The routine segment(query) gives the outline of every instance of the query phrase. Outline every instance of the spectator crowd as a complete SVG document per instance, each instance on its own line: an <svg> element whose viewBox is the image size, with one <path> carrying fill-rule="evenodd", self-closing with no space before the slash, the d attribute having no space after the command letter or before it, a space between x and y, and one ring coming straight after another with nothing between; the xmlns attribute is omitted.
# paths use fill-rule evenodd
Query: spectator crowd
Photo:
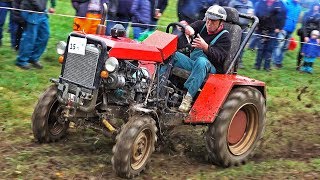
<svg viewBox="0 0 320 180"><path fill-rule="evenodd" d="M188 24L190 24L198 20L202 20L207 9L214 4L236 8L241 13L258 16L259 23L254 34L251 38L247 49L257 50L255 62L253 68L257 70L262 69L269 72L273 68L282 69L285 65L284 57L288 49L290 41L288 41L293 35L295 31L300 38L300 49L297 55L297 63L296 70L303 72L312 73L312 66L319 54L319 38L320 22L319 3L314 3L302 16L302 9L299 0L192 0L177 0L177 12L178 20ZM0 34L0 46L2 45L3 29L7 15L9 13L9 27L11 43L11 47L18 52L16 60L16 65L23 69L30 69L31 66L41 69L42 65L38 61L45 50L49 37L49 25L47 12L55 13L56 0L50 0L49 6L47 4L49 0L0 0ZM103 3L108 4L107 25L106 35L110 35L111 30L115 24L121 24L126 30L131 23L133 31L133 38L138 40L142 34L148 31L153 31L157 26L158 21L162 16L168 4L168 0L71 0L72 5L75 10L77 16L74 20L73 30L88 33L95 33L100 18L102 18ZM243 30L242 39L243 40L250 25L248 21L240 18L239 24ZM42 13L33 13L15 10L11 10L5 9L10 7L40 12ZM244 68L242 61L242 52L240 56L239 64L238 68ZM302 23L301 28L296 29L300 19Z"/></svg>

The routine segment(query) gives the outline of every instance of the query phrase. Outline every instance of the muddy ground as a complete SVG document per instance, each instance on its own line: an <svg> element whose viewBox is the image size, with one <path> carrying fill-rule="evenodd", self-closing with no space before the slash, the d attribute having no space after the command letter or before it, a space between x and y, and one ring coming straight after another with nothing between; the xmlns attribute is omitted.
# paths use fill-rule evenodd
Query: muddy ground
<svg viewBox="0 0 320 180"><path fill-rule="evenodd" d="M2 157L0 165L0 179L10 179L14 178L31 179L118 179L112 170L111 162L113 142L109 139L90 131L70 129L68 137L59 142L48 144L39 144L35 142L30 129L20 128L8 134L3 126L0 135L0 153ZM216 171L219 172L225 170L211 164L207 161L203 135L205 128L200 126L180 126L172 131L170 135L170 139L164 148L158 149L152 156L151 162L145 173L141 174L138 179L211 179L212 175L208 177L205 175ZM256 151L255 156L251 159L251 163L258 164L262 162L282 159L308 162L311 158L320 158L320 114L309 114L299 113L291 117L287 117L267 124L267 130L260 146ZM267 173L260 177L258 176L245 175L238 177L242 179L272 179L280 177L294 177L306 179L320 178L320 171L311 171L306 173L302 173L298 172L286 174L275 175L271 173ZM218 179L224 179L230 176L217 176ZM236 177L231 176L231 179Z"/></svg>

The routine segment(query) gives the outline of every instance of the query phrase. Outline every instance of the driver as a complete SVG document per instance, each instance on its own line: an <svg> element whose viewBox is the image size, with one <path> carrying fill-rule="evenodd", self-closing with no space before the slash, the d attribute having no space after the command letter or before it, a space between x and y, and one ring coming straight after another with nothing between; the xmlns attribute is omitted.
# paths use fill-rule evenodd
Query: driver
<svg viewBox="0 0 320 180"><path fill-rule="evenodd" d="M189 57L179 52L176 52L173 57L174 61L173 66L181 68L192 72L184 84L184 87L188 90L182 101L181 105L179 107L179 111L183 112L187 112L190 110L192 101L196 94L198 90L201 86L208 73L223 73L223 66L225 59L226 59L230 49L231 43L230 37L228 31L224 29L224 21L226 21L227 14L224 8L218 5L213 5L206 10L204 21L197 21L191 24L186 26L185 33L190 36L194 36L195 38L192 43L192 47L194 48Z"/></svg>

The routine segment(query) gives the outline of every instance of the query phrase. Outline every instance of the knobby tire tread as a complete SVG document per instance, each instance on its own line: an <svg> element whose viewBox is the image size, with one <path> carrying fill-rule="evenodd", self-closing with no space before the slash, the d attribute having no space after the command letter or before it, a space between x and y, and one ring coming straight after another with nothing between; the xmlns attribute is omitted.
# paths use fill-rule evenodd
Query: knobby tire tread
<svg viewBox="0 0 320 180"><path fill-rule="evenodd" d="M266 112L265 99L259 90L255 88L251 87L239 87L232 90L226 100L213 124L210 124L205 137L209 158L212 163L222 167L237 166L243 164L247 162L249 158L253 156L255 147L257 147L264 132L266 121L265 116ZM230 153L228 148L226 144L227 143L226 136L229 125L233 114L235 114L235 103L237 108L244 102L252 102L256 104L259 112L259 123L257 137L253 143L251 148L247 152L242 155L238 157Z"/></svg>
<svg viewBox="0 0 320 180"><path fill-rule="evenodd" d="M125 178L132 178L139 175L143 171L145 170L146 166L150 160L150 155L154 152L155 148L155 144L157 140L157 136L156 135L157 129L155 121L149 116L143 115L137 115L130 117L128 122L122 126L121 131L116 137L116 143L112 149L113 153L112 162L113 168L118 176ZM141 129L147 126L149 126L153 134L154 138L150 153L148 159L143 167L138 170L131 169L131 148L133 144L136 137Z"/></svg>

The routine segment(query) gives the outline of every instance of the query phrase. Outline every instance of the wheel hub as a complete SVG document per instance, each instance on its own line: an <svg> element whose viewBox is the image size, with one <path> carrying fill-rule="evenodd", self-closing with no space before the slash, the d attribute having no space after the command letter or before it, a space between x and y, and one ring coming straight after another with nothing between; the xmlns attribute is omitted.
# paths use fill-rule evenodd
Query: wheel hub
<svg viewBox="0 0 320 180"><path fill-rule="evenodd" d="M248 151L250 149L254 142L258 132L259 121L258 119L259 117L258 112L256 108L253 104L245 104L240 108L234 116L229 125L227 139L228 143L228 147L231 153L235 155L241 155Z"/></svg>
<svg viewBox="0 0 320 180"><path fill-rule="evenodd" d="M132 152L132 160L131 167L135 170L136 170L142 167L147 159L148 159L148 155L151 150L151 133L149 130L145 129L139 133L133 145Z"/></svg>
<svg viewBox="0 0 320 180"><path fill-rule="evenodd" d="M145 134L144 133L140 133L138 138L138 142L134 144L133 154L133 158L135 161L139 161L143 155L145 150L146 150L147 139Z"/></svg>
<svg viewBox="0 0 320 180"><path fill-rule="evenodd" d="M50 108L50 112L51 112L48 116L48 122L49 130L52 135L57 135L61 133L63 131L64 127L66 124L62 118L61 120L61 107L59 107L59 104L57 100L52 104L52 106ZM51 111L54 109L56 109L55 111ZM61 122L62 120L63 122L63 123Z"/></svg>
<svg viewBox="0 0 320 180"><path fill-rule="evenodd" d="M228 142L231 144L235 144L239 142L241 140L245 133L247 121L247 116L245 112L241 110L236 113L236 114L230 125L229 129L228 138Z"/></svg>

